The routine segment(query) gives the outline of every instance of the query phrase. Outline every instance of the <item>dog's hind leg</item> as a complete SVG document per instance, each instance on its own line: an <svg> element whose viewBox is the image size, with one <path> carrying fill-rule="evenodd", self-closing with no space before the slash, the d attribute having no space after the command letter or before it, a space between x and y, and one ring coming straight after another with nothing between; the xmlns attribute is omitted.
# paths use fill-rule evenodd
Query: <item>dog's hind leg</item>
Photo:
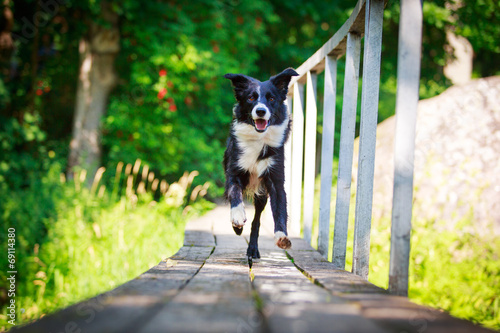
<svg viewBox="0 0 500 333"><path fill-rule="evenodd" d="M261 214L265 207L267 202L267 195L255 195L254 198L255 211L255 215L252 224L250 238L247 253L250 262L252 258L260 258L260 254L258 248L258 239L260 226L260 222Z"/></svg>
<svg viewBox="0 0 500 333"><path fill-rule="evenodd" d="M231 208L231 222L234 230L237 235L241 235L244 225L246 221L246 216L244 208L242 190L240 183L236 179L232 179L228 181L229 185L227 192L227 197L230 202Z"/></svg>

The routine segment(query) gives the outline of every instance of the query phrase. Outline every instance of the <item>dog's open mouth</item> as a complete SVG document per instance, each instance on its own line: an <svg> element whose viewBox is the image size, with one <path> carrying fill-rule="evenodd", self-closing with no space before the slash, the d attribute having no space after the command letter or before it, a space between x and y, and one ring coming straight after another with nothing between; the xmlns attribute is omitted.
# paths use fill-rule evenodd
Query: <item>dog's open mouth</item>
<svg viewBox="0 0 500 333"><path fill-rule="evenodd" d="M268 123L268 121L264 119L255 119L254 121L255 127L257 131L262 132L266 130Z"/></svg>

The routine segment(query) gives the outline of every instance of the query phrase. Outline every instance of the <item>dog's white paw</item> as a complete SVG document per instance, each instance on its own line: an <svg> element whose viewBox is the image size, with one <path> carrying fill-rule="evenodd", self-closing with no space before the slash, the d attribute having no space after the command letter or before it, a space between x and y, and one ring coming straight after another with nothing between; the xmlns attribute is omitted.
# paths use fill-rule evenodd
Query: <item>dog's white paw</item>
<svg viewBox="0 0 500 333"><path fill-rule="evenodd" d="M231 208L231 222L234 228L241 228L245 225L246 219L247 221L243 203L240 203L238 206Z"/></svg>
<svg viewBox="0 0 500 333"><path fill-rule="evenodd" d="M275 234L275 238L276 244L277 246L283 249L290 249L291 247L291 242L287 236L283 232L279 231L278 230Z"/></svg>

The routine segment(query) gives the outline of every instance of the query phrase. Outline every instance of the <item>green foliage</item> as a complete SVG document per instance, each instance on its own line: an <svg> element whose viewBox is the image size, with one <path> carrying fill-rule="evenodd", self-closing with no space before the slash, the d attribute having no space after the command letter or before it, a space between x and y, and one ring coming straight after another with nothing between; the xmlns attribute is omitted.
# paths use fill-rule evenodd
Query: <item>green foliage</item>
<svg viewBox="0 0 500 333"><path fill-rule="evenodd" d="M255 76L263 80L289 66L297 67L330 38L350 14L355 2L313 2L266 0L230 2L224 1L196 1L187 5L179 1L108 1L120 18L121 48L115 65L119 78L119 84L110 96L107 115L103 120L103 165L110 166L122 161L130 164L137 158L147 162L156 173L174 181L185 170L200 170L199 182L212 181L216 189L223 184L223 171L220 163L231 118L233 99L229 82L221 77L228 72L240 72ZM37 34L29 35L25 18L32 23L39 7L25 4L36 2L26 0L11 2L15 25L13 31L17 50L10 63L0 65L0 115L2 140L16 141L15 133L7 128L14 122L22 124L27 113L37 118L36 125L47 139L20 143L8 149L24 159L31 158L33 162L22 162L31 166L50 151L54 151L58 159L66 159L71 132L79 65L78 47L81 37L88 33L89 21L104 23L99 17L102 0L67 0L52 13L47 11L47 24L38 26ZM421 98L431 97L443 91L450 83L444 77L442 67L447 62L445 30L451 29L470 40L476 52L474 66L476 76L492 75L499 71L498 62L498 5L494 0L462 1L462 5L434 0L424 2L424 22L422 59ZM395 101L399 2L390 0L384 13L384 25L379 122L394 114ZM337 111L342 106L343 59L339 59ZM19 170L17 174L10 173L13 178L24 178L20 166L11 165L8 170ZM338 111L336 123L340 125L341 115ZM320 83L319 99L323 96Z"/></svg>
<svg viewBox="0 0 500 333"><path fill-rule="evenodd" d="M497 38L500 34L500 28L498 24L500 20L500 3L495 0L470 1L462 1L461 4L455 4L456 8L453 12L453 22L456 33L467 38L472 45L475 53L474 65L474 69L478 77L497 75L500 73L500 69L498 66L498 58L500 54L500 45Z"/></svg>
<svg viewBox="0 0 500 333"><path fill-rule="evenodd" d="M40 145L45 139L46 135L39 127L41 121L38 114L34 114L26 113L21 122L14 118L2 118L0 115L0 148L2 152L0 156L0 190L4 191L10 188L18 188L27 186L29 181L36 177L37 173L43 170L47 170L49 157L46 147Z"/></svg>
<svg viewBox="0 0 500 333"><path fill-rule="evenodd" d="M445 225L432 221L423 221L415 220L412 237L412 248L410 268L410 284L409 297L419 303L442 309L457 317L469 320L497 330L500 328L500 240L487 230L477 230L472 224L472 220L465 220L451 229Z"/></svg>
<svg viewBox="0 0 500 333"><path fill-rule="evenodd" d="M122 178L120 170L114 179L101 180L97 177L90 188L84 187L85 171L80 172L73 182L60 181L60 168L56 163L51 166L49 173L23 190L4 192L0 193L0 208L2 224L1 243L5 248L8 227L16 229L16 267L17 271L16 300L25 311L18 308L17 323L25 322L73 303L108 290L136 276L156 264L162 259L173 254L182 246L185 220L213 206L204 200L195 201L196 197L206 194L206 188L191 189L191 183L196 173L186 174L176 183L158 186L159 180L151 178L148 182L140 177L146 166L140 171L138 162L135 167L126 169ZM0 316L0 327L7 325L6 304L2 301L2 310ZM2 261L0 279L6 279L6 261ZM102 175L103 169L97 174ZM106 184L110 185L107 191Z"/></svg>
<svg viewBox="0 0 500 333"><path fill-rule="evenodd" d="M142 10L135 13L123 27L124 47L119 62L124 83L112 97L108 115L105 120L105 130L104 143L107 150L106 163L114 163L121 160L129 162L130 156L139 157L151 165L161 174L176 177L187 167L201 171L200 181L210 180L220 186L223 178L221 159L232 115L231 111L234 100L229 82L221 77L228 72L256 72L255 62L258 57L257 49L270 42L264 31L265 24L273 19L273 15L267 11L263 1L241 2L233 4L220 1L202 1L192 3L188 6L174 3L162 4L157 3L141 5ZM137 29L137 25L142 25L143 29Z"/></svg>

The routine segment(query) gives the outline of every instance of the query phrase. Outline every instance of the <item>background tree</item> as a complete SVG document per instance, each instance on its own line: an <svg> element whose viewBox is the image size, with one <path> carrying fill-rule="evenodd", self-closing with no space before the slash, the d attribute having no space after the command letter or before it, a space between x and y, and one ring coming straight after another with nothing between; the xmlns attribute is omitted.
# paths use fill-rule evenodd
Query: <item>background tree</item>
<svg viewBox="0 0 500 333"><path fill-rule="evenodd" d="M118 24L119 17L109 1L101 1L99 14L97 18L87 23L89 29L80 40L79 45L80 61L73 128L68 166L68 175L72 175L75 165L87 169L92 176L101 164L101 131L100 124L103 117L106 113L108 97L111 90L118 80L115 71L115 60L120 48L120 34Z"/></svg>

